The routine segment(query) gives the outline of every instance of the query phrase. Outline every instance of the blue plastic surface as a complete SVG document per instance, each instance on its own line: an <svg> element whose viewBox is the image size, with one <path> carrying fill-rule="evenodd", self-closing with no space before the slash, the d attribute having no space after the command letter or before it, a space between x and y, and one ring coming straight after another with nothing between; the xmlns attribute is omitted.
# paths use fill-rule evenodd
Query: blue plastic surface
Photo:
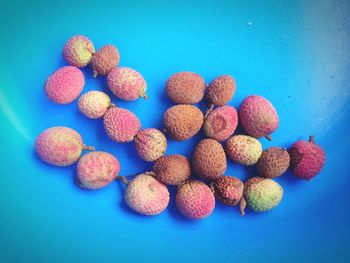
<svg viewBox="0 0 350 263"><path fill-rule="evenodd" d="M0 262L242 262L246 261L267 262L350 262L350 205L349 176L350 80L350 4L348 0L330 1L255 1L158 1L65 1L3 1L0 10L0 146ZM133 144L117 144L107 138L101 120L88 120L77 111L77 101L68 105L57 105L49 101L43 91L44 82L53 71L66 64L61 56L61 50L66 40L74 34L84 34L94 42L96 48L109 43L116 45L121 53L121 65L134 68L143 74L147 82L150 99L124 103L112 96L114 103L131 110L140 118L143 127L162 128L162 114L172 103L166 98L164 86L166 79L175 72L186 70L198 72L209 82L219 74L232 74L237 81L237 91L230 105L237 107L245 96L252 94L264 95L275 105L280 117L280 127L274 134L271 142L261 138L264 148L276 145L288 147L298 139L307 139L311 133L327 152L326 164L320 175L309 182L298 180L289 173L278 179L285 191L282 203L270 213L258 214L248 211L246 217L241 217L237 209L217 203L214 213L207 219L200 221L189 221L177 213L172 189L170 209L155 217L140 216L131 211L123 201L124 186L116 182L99 191L82 190L74 184L75 165L63 169L44 164L34 155L33 144L36 136L46 128L58 125L69 126L79 131L87 144L112 153L121 161L121 174L130 175L149 170L153 164L144 162L137 157ZM202 134L188 141L179 143L170 140L167 154L180 153L189 157ZM83 70L86 80L84 92L95 89L109 92L104 77L93 78L89 67ZM245 179L256 174L255 168L244 168L229 161L227 174Z"/></svg>

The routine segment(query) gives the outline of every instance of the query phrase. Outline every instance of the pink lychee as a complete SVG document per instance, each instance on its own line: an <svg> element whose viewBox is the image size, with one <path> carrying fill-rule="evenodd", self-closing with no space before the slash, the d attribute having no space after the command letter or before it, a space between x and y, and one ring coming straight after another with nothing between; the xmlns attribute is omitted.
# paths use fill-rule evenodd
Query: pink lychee
<svg viewBox="0 0 350 263"><path fill-rule="evenodd" d="M137 134L134 139L135 147L139 156L144 160L147 161L154 161L158 159L162 156L163 156L166 150L167 146L167 141L165 136L162 132L157 129L151 128L147 128L149 129L144 129L139 131Z"/></svg>
<svg viewBox="0 0 350 263"><path fill-rule="evenodd" d="M45 92L49 99L57 103L62 104L67 104L73 101L79 96L83 89L85 83L84 76L80 69L76 67L72 66L66 66L59 69L52 74L47 80L45 84Z"/></svg>
<svg viewBox="0 0 350 263"><path fill-rule="evenodd" d="M125 67L119 67L115 68L109 72L107 78L108 86L110 89L118 98L129 101L136 100L140 97L147 98L146 91L146 86L147 88L146 82L141 74L135 70L131 68Z"/></svg>
<svg viewBox="0 0 350 263"><path fill-rule="evenodd" d="M90 189L98 189L108 185L110 183L116 178L120 170L120 165L117 159L112 155L106 152L99 151L95 151L86 154L79 159L77 167L77 184L83 188Z"/></svg>
<svg viewBox="0 0 350 263"><path fill-rule="evenodd" d="M264 136L270 140L270 134L276 130L279 125L279 121L277 113L275 109L271 103L266 99L260 96L252 95L245 98L241 105L239 110L239 114L240 122L244 130L251 136L256 138L260 138Z"/></svg>
<svg viewBox="0 0 350 263"><path fill-rule="evenodd" d="M127 204L130 208L138 213L146 215L155 215L160 213L168 206L170 197L169 196L169 192L166 186L161 183L154 178L152 172L141 174L136 177L129 183L125 192L124 198Z"/></svg>
<svg viewBox="0 0 350 263"><path fill-rule="evenodd" d="M235 108L231 106L222 106L211 111L205 119L204 126L203 124L205 134L209 137L215 139L219 141L223 141L229 138L234 132L237 127L238 123L238 117L237 112Z"/></svg>
<svg viewBox="0 0 350 263"><path fill-rule="evenodd" d="M83 141L79 133L72 129L67 127L57 126L46 129L37 138L35 144L35 149L38 155L41 159L47 163L57 166L68 166L76 162L79 158L81 154L83 149L92 150L94 147L88 147L83 144Z"/></svg>
<svg viewBox="0 0 350 263"><path fill-rule="evenodd" d="M289 151L290 157L290 167L294 175L302 179L310 180L320 172L325 162L325 153L321 146L315 143L314 136L310 136L309 141L300 140L294 143L291 147Z"/></svg>
<svg viewBox="0 0 350 263"><path fill-rule="evenodd" d="M213 194L211 190L207 185L202 182L195 180L191 180L193 181L188 181L178 187L178 190L176 194L176 204L180 212L185 216L191 219L201 219L207 217L211 214L214 209L215 205L215 199Z"/></svg>
<svg viewBox="0 0 350 263"><path fill-rule="evenodd" d="M63 55L64 59L69 63L67 64L78 67L83 67L89 64L93 54L95 53L95 50L92 42L86 37L82 35L76 35L72 37L66 42L66 43L63 49Z"/></svg>
<svg viewBox="0 0 350 263"><path fill-rule="evenodd" d="M104 116L104 127L109 137L113 140L117 142L128 142L132 141L138 132L141 128L141 124L139 120L135 114L128 110L118 107L110 107Z"/></svg>

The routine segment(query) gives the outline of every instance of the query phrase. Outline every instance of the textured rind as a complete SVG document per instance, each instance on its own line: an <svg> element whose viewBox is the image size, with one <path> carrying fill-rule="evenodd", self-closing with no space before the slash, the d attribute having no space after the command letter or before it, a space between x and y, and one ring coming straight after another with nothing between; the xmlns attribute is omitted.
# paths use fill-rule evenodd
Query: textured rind
<svg viewBox="0 0 350 263"><path fill-rule="evenodd" d="M57 166L68 166L76 162L79 158L83 149L83 142L81 137L79 133L72 129L67 127L58 126L56 127L48 128L39 135L36 140L35 144L35 148L38 155L42 160L50 164Z"/></svg>
<svg viewBox="0 0 350 263"><path fill-rule="evenodd" d="M89 91L81 96L78 101L78 107L79 111L87 117L92 119L96 119L100 118L105 114L107 110L110 105L111 101L108 95L103 92L99 91Z"/></svg>
<svg viewBox="0 0 350 263"><path fill-rule="evenodd" d="M310 180L320 172L325 162L325 153L323 149L318 145L313 142L311 142L300 140L302 141L298 141L292 145L289 151L290 157L290 167L294 175L302 179Z"/></svg>
<svg viewBox="0 0 350 263"><path fill-rule="evenodd" d="M122 108L116 107L110 107L107 111L103 118L104 122L104 126L105 130L110 138L111 139L117 142L128 142L132 141L138 132L141 128L141 124L139 120L135 114L128 110Z"/></svg>
<svg viewBox="0 0 350 263"><path fill-rule="evenodd" d="M233 134L237 127L238 123L238 116L237 112L235 108L231 106L224 106L217 108L211 112L206 118L203 126L205 134L209 137L215 139L219 141L223 141L229 138Z"/></svg>
<svg viewBox="0 0 350 263"><path fill-rule="evenodd" d="M223 75L214 79L210 84L207 89L206 94L206 99L208 103L217 106L223 106L227 104L232 98L236 90L236 85L234 80L231 76L227 75Z"/></svg>
<svg viewBox="0 0 350 263"><path fill-rule="evenodd" d="M195 174L205 179L215 180L223 176L227 168L226 156L223 148L220 143L213 139L202 139L196 147L193 154L192 159L192 167Z"/></svg>
<svg viewBox="0 0 350 263"><path fill-rule="evenodd" d="M91 64L94 71L94 76L101 75L107 75L112 69L116 68L119 62L120 57L118 49L115 46L111 45L107 45L105 46L104 46L96 52L93 56L91 60Z"/></svg>
<svg viewBox="0 0 350 263"><path fill-rule="evenodd" d="M53 73L47 80L45 84L45 92L49 99L57 103L62 104L67 104L73 101L79 96L83 89L85 83L84 76L80 69L76 67L72 66L66 66L62 67Z"/></svg>
<svg viewBox="0 0 350 263"><path fill-rule="evenodd" d="M66 42L66 43L63 49L63 56L66 61L70 65L78 67L83 67L89 64L93 54L94 54L95 50L92 42L86 37L82 35L76 35L72 37Z"/></svg>
<svg viewBox="0 0 350 263"><path fill-rule="evenodd" d="M183 141L189 139L199 132L202 126L203 122L203 113L196 107L192 105L186 105L182 104L180 105L176 105L171 107L164 113L163 120L165 128L170 137L175 140L179 141Z"/></svg>
<svg viewBox="0 0 350 263"><path fill-rule="evenodd" d="M202 219L209 216L213 212L215 205L215 199L213 194L211 190L207 185L202 182L196 180L192 180L187 182L180 186L179 186L178 190L176 194L176 204L180 212L186 217L192 219Z"/></svg>
<svg viewBox="0 0 350 263"><path fill-rule="evenodd" d="M164 156L158 159L153 166L153 170L157 179L161 182L167 185L177 185L185 181L190 177L191 173L190 163L188 159L184 156L176 154L178 155L172 155Z"/></svg>
<svg viewBox="0 0 350 263"><path fill-rule="evenodd" d="M108 74L107 78L108 88L112 91L114 95L121 99L129 101L137 100L140 97L145 96L147 85L145 80L141 74L135 70L127 67L119 67L111 70Z"/></svg>
<svg viewBox="0 0 350 263"><path fill-rule="evenodd" d="M130 208L138 213L146 215L155 215L161 213L168 205L170 197L169 196L169 192L166 186L155 179L152 175L154 173L149 173L145 174L141 174L134 178L129 184L125 192L124 198L127 204Z"/></svg>
<svg viewBox="0 0 350 263"><path fill-rule="evenodd" d="M230 159L238 163L245 165L253 165L257 162L260 157L262 153L262 146L260 142L256 139L252 137L244 135L235 135L230 138L227 142L226 147L226 152Z"/></svg>
<svg viewBox="0 0 350 263"><path fill-rule="evenodd" d="M288 153L285 149L278 147L271 147L263 151L261 156L256 164L257 169L260 175L269 178L275 178L280 176L286 172L289 166L290 162L290 158Z"/></svg>
<svg viewBox="0 0 350 263"><path fill-rule="evenodd" d="M154 161L163 156L166 150L167 146L167 141L165 135L160 131L156 129L152 128L148 128L146 129L140 130L137 134L134 139L135 147L137 152L140 157L141 158L146 161Z"/></svg>
<svg viewBox="0 0 350 263"><path fill-rule="evenodd" d="M112 182L117 176L120 170L120 165L117 159L112 155L106 152L98 151L93 151L95 152L90 152L84 155L79 159L77 167L77 184L83 188L90 189L99 189L106 186Z"/></svg>
<svg viewBox="0 0 350 263"><path fill-rule="evenodd" d="M241 180L237 178L230 176L224 176L212 182L212 188L216 197L222 202L227 205L232 206L233 206L237 205L240 201L242 197L243 193L243 184Z"/></svg>
<svg viewBox="0 0 350 263"><path fill-rule="evenodd" d="M246 182L244 186L244 195L248 206L253 210L257 212L262 212L270 210L275 207L281 202L283 195L283 190L281 186L273 180L265 178L261 178L253 177Z"/></svg>
<svg viewBox="0 0 350 263"><path fill-rule="evenodd" d="M168 98L174 102L178 104L193 104L197 103L202 100L204 95L205 85L204 80L199 74L192 72L179 72L174 74L167 80L166 85L166 90Z"/></svg>
<svg viewBox="0 0 350 263"><path fill-rule="evenodd" d="M239 110L239 114L240 122L243 128L249 135L253 137L258 138L269 135L277 129L279 125L279 121L277 113L275 109L271 103L266 99L260 96L254 95L245 98L241 105Z"/></svg>

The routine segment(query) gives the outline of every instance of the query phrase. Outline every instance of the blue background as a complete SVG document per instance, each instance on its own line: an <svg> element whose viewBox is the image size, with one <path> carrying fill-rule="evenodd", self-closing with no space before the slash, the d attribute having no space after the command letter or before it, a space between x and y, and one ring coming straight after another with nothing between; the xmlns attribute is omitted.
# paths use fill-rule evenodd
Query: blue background
<svg viewBox="0 0 350 263"><path fill-rule="evenodd" d="M333 1L255 1L169 1L165 2L137 1L22 1L2 1L0 12L0 133L0 262L241 262L246 261L291 262L349 262L350 207L349 174L348 168L350 143L349 135L350 121L350 74L350 2L345 0ZM93 192L79 189L74 183L75 165L65 168L57 168L45 164L36 157L32 147L36 136L47 127L61 125L72 127L81 133L85 143L114 154L121 161L121 175L131 175L151 169L152 164L144 162L137 157L132 143L120 145L109 140L104 132L101 120L88 120L77 111L77 102L67 105L57 105L47 100L43 91L43 84L51 73L65 64L61 56L61 50L66 40L74 34L84 34L93 41L97 49L108 43L116 45L121 53L120 65L133 67L143 74L147 82L150 99L124 103L112 96L114 103L131 110L140 118L143 127L162 128L161 114L172 104L166 97L164 89L165 80L174 72L186 70L198 72L209 82L219 74L232 74L236 79L237 91L230 104L237 107L246 95L262 94L275 105L280 117L280 127L273 135L273 141L261 140L264 147L279 145L287 147L297 139L307 139L310 134L316 134L316 141L324 147L327 154L326 164L320 175L309 182L298 180L288 173L277 180L285 190L283 202L271 212L258 215L250 211L242 219L237 209L218 204L212 216L202 221L191 221L182 217L175 208L173 188L170 207L159 216L151 217L140 216L129 210L123 200L124 186L114 182L105 189ZM170 140L167 154L180 153L189 157L203 134L188 141L179 143ZM108 92L105 78L92 79L92 71L90 67L83 70L86 78L85 91L96 89ZM245 179L256 174L255 168L245 168L230 162L226 174Z"/></svg>

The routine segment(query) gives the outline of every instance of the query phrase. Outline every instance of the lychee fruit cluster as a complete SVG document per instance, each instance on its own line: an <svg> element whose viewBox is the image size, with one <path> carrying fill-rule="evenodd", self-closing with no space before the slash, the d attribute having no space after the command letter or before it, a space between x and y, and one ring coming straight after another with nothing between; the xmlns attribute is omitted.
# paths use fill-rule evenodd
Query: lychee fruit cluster
<svg viewBox="0 0 350 263"><path fill-rule="evenodd" d="M233 77L229 75L218 76L207 85L203 77L195 72L185 71L172 74L165 83L165 91L169 99L176 104L166 109L163 115L163 127L155 128L142 128L141 121L132 111L116 106L107 93L95 90L86 92L81 96L85 81L81 68L91 63L94 76L106 76L108 89L118 98L127 101L134 101L141 97L146 99L147 84L143 76L131 67L119 66L120 56L119 50L113 45L105 45L96 51L92 42L86 36L76 35L69 39L64 46L62 53L64 58L69 65L59 68L45 82L45 93L49 99L59 104L71 103L80 96L77 104L78 110L89 119L102 119L101 124L112 142L123 143L134 142L135 155L147 162L154 162L152 171L142 172L129 181L126 176L119 175L121 167L117 158L110 153L103 151L94 151L94 147L85 145L80 134L72 128L57 126L46 129L35 140L35 149L40 159L49 164L57 166L68 166L77 162L76 173L76 182L81 188L94 190L106 187L115 180L121 181L126 185L124 200L131 210L144 215L157 215L166 209L170 201L169 187L176 187L175 203L180 213L190 219L202 219L208 217L215 209L215 198L224 204L230 206L238 206L243 216L247 207L256 212L270 211L281 203L284 191L279 183L272 179L280 178L289 169L297 178L309 180L319 174L325 163L325 153L322 147L315 142L314 136L310 136L309 141L299 140L288 149L282 147L274 146L264 149L259 139L264 136L271 141L271 134L276 131L279 125L279 117L275 108L269 100L259 95L250 95L243 100L238 111L229 104L236 91L236 83ZM168 144L166 135L175 142L189 140L202 131L207 138L202 138L194 148L191 158L180 154L166 154ZM225 175L229 163L227 158L240 165L256 167L256 176L249 178L244 182L239 178ZM202 101L207 102L207 109L204 115L198 104ZM238 125L242 128L242 132L237 132ZM92 151L82 156L84 150Z"/></svg>

